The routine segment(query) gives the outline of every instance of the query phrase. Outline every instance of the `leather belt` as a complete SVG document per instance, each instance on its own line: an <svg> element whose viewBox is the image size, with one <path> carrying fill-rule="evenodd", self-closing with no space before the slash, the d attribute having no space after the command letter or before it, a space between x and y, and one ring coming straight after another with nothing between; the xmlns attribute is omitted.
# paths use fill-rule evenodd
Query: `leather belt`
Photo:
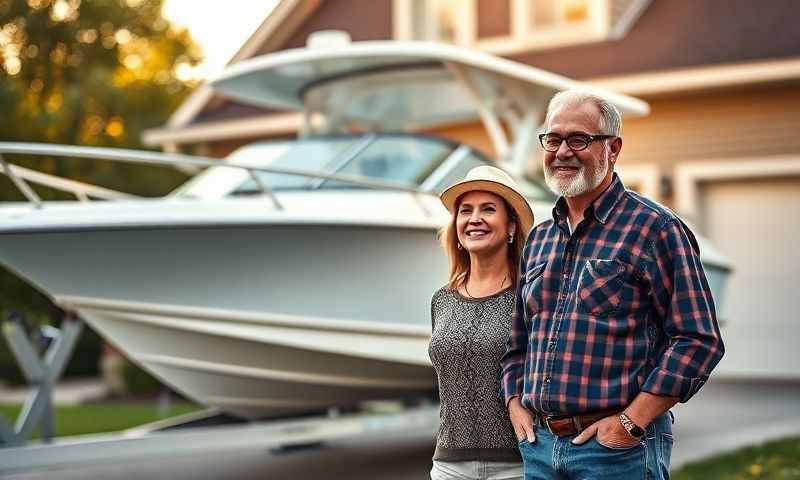
<svg viewBox="0 0 800 480"><path fill-rule="evenodd" d="M624 409L610 410L594 412L581 415L569 416L553 416L537 415L541 423L554 435L560 437L575 435L584 430L594 423L606 417L621 413Z"/></svg>

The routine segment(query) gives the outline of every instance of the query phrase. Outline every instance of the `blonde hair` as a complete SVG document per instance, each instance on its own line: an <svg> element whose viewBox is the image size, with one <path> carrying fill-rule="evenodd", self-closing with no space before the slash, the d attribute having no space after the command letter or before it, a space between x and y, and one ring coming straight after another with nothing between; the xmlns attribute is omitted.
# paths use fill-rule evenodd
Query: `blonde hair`
<svg viewBox="0 0 800 480"><path fill-rule="evenodd" d="M458 240L456 224L456 220L462 197L470 192L465 192L455 202L451 221L441 229L439 236L449 264L449 270L448 289L455 290L465 284L469 276L470 270L470 258L467 250L458 248ZM516 225L513 242L508 247L508 265L512 287L516 289L519 276L519 263L527 232L523 232L517 213L504 198L500 196L502 200L509 218L509 222Z"/></svg>

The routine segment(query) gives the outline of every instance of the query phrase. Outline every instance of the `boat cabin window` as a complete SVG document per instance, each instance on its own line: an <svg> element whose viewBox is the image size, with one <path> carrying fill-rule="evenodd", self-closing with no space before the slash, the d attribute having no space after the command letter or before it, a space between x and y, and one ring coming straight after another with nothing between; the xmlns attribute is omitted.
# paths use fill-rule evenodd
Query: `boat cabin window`
<svg viewBox="0 0 800 480"><path fill-rule="evenodd" d="M333 138L329 139L313 139L284 143L282 152L275 156L261 156L262 146L257 144L253 149L246 147L248 160L246 164L251 166L281 168L330 173L328 166L339 158L346 157L353 146L354 138ZM259 181L275 190L305 189L313 179L302 175L292 175L264 172L256 172ZM237 195L244 195L252 193L261 193L253 178L248 177L232 194ZM267 148L273 147L268 144L263 146Z"/></svg>
<svg viewBox="0 0 800 480"><path fill-rule="evenodd" d="M423 137L399 136L380 137L372 135L366 135L360 145L354 146L351 158L345 159L342 165L334 169L332 173L349 176L357 176L415 186L419 186L455 149L454 145ZM332 180L327 180L319 184L319 188L358 188L354 185Z"/></svg>
<svg viewBox="0 0 800 480"><path fill-rule="evenodd" d="M226 162L237 165L302 171L312 173L321 173L385 181L418 188L457 148L457 144L426 136L403 134L366 134L317 137L313 137L292 141L262 142L242 147L230 155ZM223 196L259 195L263 192L247 170L222 167L212 167L201 173L174 192L174 196L205 198L217 198ZM274 190L349 189L369 187L352 183L306 175L298 175L259 171L255 171L258 180Z"/></svg>
<svg viewBox="0 0 800 480"><path fill-rule="evenodd" d="M349 147L353 139L341 138L322 141L283 141L261 142L242 147L233 152L223 163L245 166L285 168L320 171L330 159L336 157ZM207 198L217 198L229 195L244 195L261 193L246 169L222 167L211 167L195 176L172 193L176 197ZM265 172L260 172L259 179L274 188L302 188L308 181L308 177L302 176L278 175Z"/></svg>
<svg viewBox="0 0 800 480"><path fill-rule="evenodd" d="M479 113L473 102L463 100L470 95L443 65L436 63L425 63L412 66L402 63L395 68L388 67L375 70L360 71L332 78L315 84L303 93L304 108L307 113L310 131L317 135L324 135L355 132L384 132L390 135L411 128L418 131L444 124L473 120Z"/></svg>
<svg viewBox="0 0 800 480"><path fill-rule="evenodd" d="M484 156L465 146L428 136L412 134L370 134L310 137L294 141L262 142L245 146L232 153L225 162L237 165L313 172L384 181L423 189L437 194L464 177L471 168L490 163ZM212 167L195 177L172 194L181 197L212 198L235 196L259 195L263 193L247 169ZM258 181L274 190L358 189L371 187L343 181L322 178L311 175L296 175L259 171L255 171ZM551 199L547 191L535 184L523 185L524 193L533 200Z"/></svg>

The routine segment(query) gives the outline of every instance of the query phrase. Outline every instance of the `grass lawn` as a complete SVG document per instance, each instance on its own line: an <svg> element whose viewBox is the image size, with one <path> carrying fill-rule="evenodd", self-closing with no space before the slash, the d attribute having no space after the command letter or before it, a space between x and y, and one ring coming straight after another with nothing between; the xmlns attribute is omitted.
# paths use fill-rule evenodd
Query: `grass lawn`
<svg viewBox="0 0 800 480"><path fill-rule="evenodd" d="M672 480L746 480L753 479L776 480L800 480L800 436L771 442L760 445L740 449L730 453L686 465L671 475Z"/></svg>
<svg viewBox="0 0 800 480"><path fill-rule="evenodd" d="M164 416L159 415L158 408L155 401L151 403L124 403L90 404L75 406L57 406L55 424L56 436L64 436L117 431L162 419L179 415L202 409L203 408L195 404L180 402L173 402ZM15 405L0 404L0 412L10 423L15 420L21 406Z"/></svg>

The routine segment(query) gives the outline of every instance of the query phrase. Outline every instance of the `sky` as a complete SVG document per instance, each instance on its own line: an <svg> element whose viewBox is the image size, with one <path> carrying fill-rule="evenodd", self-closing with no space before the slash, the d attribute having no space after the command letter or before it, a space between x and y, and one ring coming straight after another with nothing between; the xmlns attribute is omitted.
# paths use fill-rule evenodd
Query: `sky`
<svg viewBox="0 0 800 480"><path fill-rule="evenodd" d="M193 78L203 80L220 73L230 59L263 21L276 4L278 0L223 0L219 1L205 0L166 0L163 9L164 16L173 23L188 28L195 42L200 45L206 59L190 73Z"/></svg>

